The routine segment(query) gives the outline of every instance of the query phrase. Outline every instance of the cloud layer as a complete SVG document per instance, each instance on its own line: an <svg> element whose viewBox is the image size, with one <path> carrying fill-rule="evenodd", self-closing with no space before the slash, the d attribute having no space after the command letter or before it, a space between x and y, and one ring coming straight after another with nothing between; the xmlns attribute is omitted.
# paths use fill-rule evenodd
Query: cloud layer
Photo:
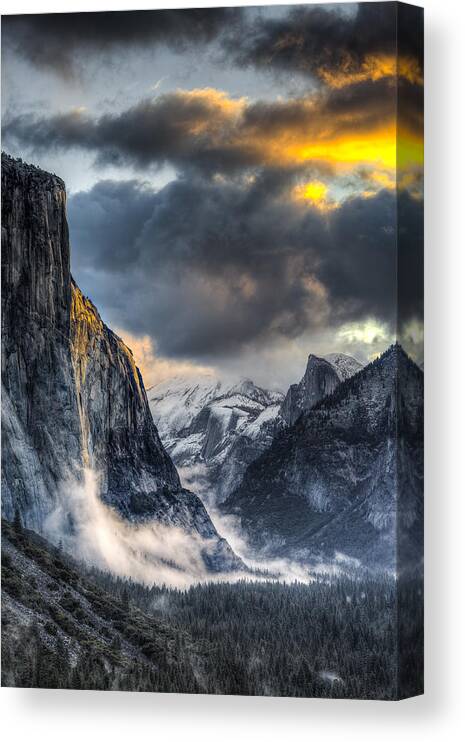
<svg viewBox="0 0 465 742"><path fill-rule="evenodd" d="M347 169L359 166L394 169L396 165L397 90L387 79L376 82L361 82L344 89L284 100L254 102L230 97L224 92L209 88L179 91L146 99L119 113L95 116L82 109L46 116L23 113L6 120L3 130L5 140L27 148L34 153L55 150L80 149L94 153L97 164L151 166L173 165L182 169L195 168L207 173L233 174L257 166L294 167L310 163L324 172ZM421 141L422 131L414 110L409 112L407 96L405 107L403 137L415 160L415 146Z"/></svg>
<svg viewBox="0 0 465 742"><path fill-rule="evenodd" d="M241 22L241 9L213 8L201 9L143 11L133 11L5 16L2 20L2 39L30 63L47 69L59 75L70 77L83 68L83 61L87 56L106 57L112 53L124 54L131 50L168 46L181 52L192 46L202 45L215 39L223 32L225 27L232 29Z"/></svg>
<svg viewBox="0 0 465 742"><path fill-rule="evenodd" d="M225 358L236 370L242 357L254 355L255 370L280 357L282 367L290 365L282 347L311 351L318 340L329 351L372 337L373 352L399 329L412 339L421 335L422 285L423 52L418 9L393 2L375 3L84 14L8 17L3 24L4 60L18 91L4 115L3 141L12 151L53 170L54 161L91 172L93 186L68 198L75 278L101 309L104 318L171 368L210 366ZM16 85L17 76L26 70L41 86L44 101L34 99L33 82Z"/></svg>
<svg viewBox="0 0 465 742"><path fill-rule="evenodd" d="M69 201L69 216L77 276L87 292L110 313L112 322L136 335L148 335L156 342L159 353L177 358L194 357L208 363L218 355L238 354L250 344L264 344L280 337L293 338L307 330L372 317L393 326L395 322L397 254L396 224L397 212L395 192L384 190L370 198L354 197L328 213L289 197L283 173L267 172L247 184L185 176L156 193L134 181L122 182L102 181L90 191L73 195ZM404 192L405 228L410 233L409 249L413 267L421 251L421 204ZM408 317L421 314L421 292L410 285Z"/></svg>
<svg viewBox="0 0 465 742"><path fill-rule="evenodd" d="M333 87L343 86L365 80L374 80L399 74L413 82L422 81L422 38L416 33L417 21L416 9L402 8L396 2L373 2L348 5L345 12L338 6L313 5L290 7L288 13L278 18L256 19L238 39L234 33L230 38L229 52L239 64L271 69L276 72L299 73L305 76L312 76ZM397 63L393 63L398 47L398 29L402 31L402 60L397 73Z"/></svg>

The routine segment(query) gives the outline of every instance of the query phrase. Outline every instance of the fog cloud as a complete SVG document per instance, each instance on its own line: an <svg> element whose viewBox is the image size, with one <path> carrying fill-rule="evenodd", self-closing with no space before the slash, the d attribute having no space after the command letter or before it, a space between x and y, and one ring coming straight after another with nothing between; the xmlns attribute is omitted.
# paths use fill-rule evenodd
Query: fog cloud
<svg viewBox="0 0 465 742"><path fill-rule="evenodd" d="M201 582L249 580L310 581L314 578L309 570L301 565L285 560L258 560L248 557L246 564L251 569L237 572L208 573L201 554L213 544L180 528L153 522L136 524L126 521L99 499L98 473L86 468L80 482L73 479L64 482L60 501L47 518L44 528L46 536L55 543L61 543L64 550L80 560L121 577L130 579L148 585L162 585L182 589ZM216 518L220 534L224 537L232 537L237 547L241 547L246 555L247 548L232 523Z"/></svg>

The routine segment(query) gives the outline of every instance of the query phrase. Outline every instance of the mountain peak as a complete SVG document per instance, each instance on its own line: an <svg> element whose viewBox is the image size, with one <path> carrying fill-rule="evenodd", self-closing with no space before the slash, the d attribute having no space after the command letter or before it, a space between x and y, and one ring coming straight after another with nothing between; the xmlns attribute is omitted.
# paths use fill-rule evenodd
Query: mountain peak
<svg viewBox="0 0 465 742"><path fill-rule="evenodd" d="M319 367L326 367L331 365L325 358L317 356L311 353L310 353L308 357L307 362L306 373L310 371L311 372L314 368Z"/></svg>
<svg viewBox="0 0 465 742"><path fill-rule="evenodd" d="M43 170L36 166L25 162L20 158L15 158L2 150L1 157L1 161L2 177L12 181L27 183L30 189L37 186L46 191L56 189L65 192L65 184L63 180L54 174ZM6 197L9 194L5 193Z"/></svg>
<svg viewBox="0 0 465 742"><path fill-rule="evenodd" d="M300 383L291 385L281 407L281 415L287 424L291 425L299 418L302 413L307 411L323 398L334 391L340 382L340 378L331 364L326 360L313 354L309 354L305 373Z"/></svg>
<svg viewBox="0 0 465 742"><path fill-rule="evenodd" d="M348 354L333 352L325 356L325 359L333 366L341 381L344 381L352 376L363 368L363 364Z"/></svg>
<svg viewBox="0 0 465 742"><path fill-rule="evenodd" d="M330 394L323 398L315 405L315 409L323 408L328 409L338 406L342 398L357 397L361 394L369 401L369 405L373 410L384 403L387 393L393 399L398 396L399 388L402 387L404 396L411 383L422 388L423 380L423 373L417 365L408 355L399 342L395 342L376 358L358 371L355 375L345 380Z"/></svg>
<svg viewBox="0 0 465 742"><path fill-rule="evenodd" d="M399 341L396 341L390 345L387 349L371 362L367 367L381 367L396 365L402 364L400 365L412 366L420 370L415 362L407 353Z"/></svg>
<svg viewBox="0 0 465 742"><path fill-rule="evenodd" d="M273 440L272 445L250 464L241 481L222 506L222 512L237 517L254 547L276 558L331 560L338 552L367 565L390 569L397 568L397 544L411 560L417 561L422 542L423 399L423 373L397 343L353 376L338 384L332 393L324 397ZM291 389L295 402L303 392L302 382ZM314 368L320 370L325 365L315 362Z"/></svg>

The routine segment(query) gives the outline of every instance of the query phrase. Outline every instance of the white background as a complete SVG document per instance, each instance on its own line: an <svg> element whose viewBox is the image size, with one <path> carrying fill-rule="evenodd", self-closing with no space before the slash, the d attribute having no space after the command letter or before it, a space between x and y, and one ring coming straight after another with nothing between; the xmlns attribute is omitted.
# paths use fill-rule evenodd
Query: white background
<svg viewBox="0 0 465 742"><path fill-rule="evenodd" d="M5 739L66 742L102 740L172 740L238 742L253 741L334 740L421 742L464 739L465 685L465 603L464 599L465 499L464 318L465 277L464 272L465 169L464 154L465 124L464 96L465 14L463 0L424 0L426 27L426 389L427 399L426 502L427 568L426 591L426 694L422 697L398 703L166 695L0 689L0 724ZM4 0L1 13L119 9L131 9L130 3L113 0L53 2L45 0ZM135 8L179 7L182 2L136 2ZM186 0L185 6L222 4Z"/></svg>

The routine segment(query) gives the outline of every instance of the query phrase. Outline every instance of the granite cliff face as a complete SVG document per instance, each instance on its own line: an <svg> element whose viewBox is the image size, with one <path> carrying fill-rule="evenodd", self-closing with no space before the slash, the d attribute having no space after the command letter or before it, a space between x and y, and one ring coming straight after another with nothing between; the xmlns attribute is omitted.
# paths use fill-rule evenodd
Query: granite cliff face
<svg viewBox="0 0 465 742"><path fill-rule="evenodd" d="M162 444L152 419L143 382L130 350L102 321L90 300L84 297L71 278L65 185L59 178L2 154L2 512L10 520L18 508L25 525L39 531L63 494L65 482L81 477L86 466L98 474L100 498L127 520L162 523L183 528L206 540L205 563L211 569L239 568L240 562L225 541L219 537L204 507L197 496L182 488L177 472Z"/></svg>
<svg viewBox="0 0 465 742"><path fill-rule="evenodd" d="M395 569L397 556L401 550L404 564L417 561L422 552L423 490L423 373L397 344L353 377L340 384L294 424L277 436L268 450L249 466L241 483L222 506L224 513L238 515L252 545L260 552L297 559L356 559L368 566Z"/></svg>
<svg viewBox="0 0 465 742"><path fill-rule="evenodd" d="M293 425L302 414L306 412L325 396L333 392L340 382L338 374L329 361L310 354L308 360L305 373L300 383L291 385L281 406L280 414L287 425Z"/></svg>
<svg viewBox="0 0 465 742"><path fill-rule="evenodd" d="M157 514L159 497L180 490L179 479L175 468L163 446L151 418L142 378L130 350L102 321L92 302L82 294L73 281L71 291L71 324L70 345L82 441L82 457L85 465L100 473L101 498L128 518Z"/></svg>
<svg viewBox="0 0 465 742"><path fill-rule="evenodd" d="M64 183L57 177L2 156L2 511L10 518L18 507L26 524L37 530L56 501L59 480L64 476L77 476L81 459L81 434L70 347L71 319L71 280L69 264L69 243L65 209L66 199Z"/></svg>

